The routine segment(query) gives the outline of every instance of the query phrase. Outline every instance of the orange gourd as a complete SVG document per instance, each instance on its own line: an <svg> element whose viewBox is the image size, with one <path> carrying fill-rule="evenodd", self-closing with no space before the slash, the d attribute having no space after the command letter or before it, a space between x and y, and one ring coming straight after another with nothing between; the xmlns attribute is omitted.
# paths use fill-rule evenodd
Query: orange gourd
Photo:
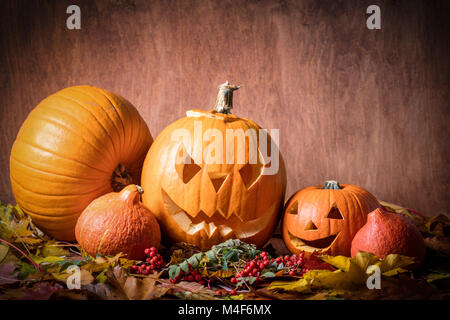
<svg viewBox="0 0 450 320"><path fill-rule="evenodd" d="M291 252L296 253L303 251L308 254L317 251L322 254L341 255L350 256L351 244L353 238L360 228L366 223L368 213L379 207L379 203L375 197L363 188L353 185L340 184L335 181L327 181L324 186L316 186L303 189L292 196L285 207L282 223L282 232L284 241L287 247Z"/></svg>
<svg viewBox="0 0 450 320"><path fill-rule="evenodd" d="M146 124L133 105L120 96L105 90L90 86L77 86L64 89L46 98L30 113L20 129L11 151L10 162L10 176L12 188L16 201L25 212L31 216L35 224L46 233L57 239L70 241L75 239L74 230L77 219L81 213L92 200L113 190L117 191L131 183L139 183L143 160L152 142L152 137Z"/></svg>
<svg viewBox="0 0 450 320"><path fill-rule="evenodd" d="M130 259L139 260L143 258L145 249L153 246L159 248L161 235L159 226L156 219L153 215L140 201L140 196L143 191L141 187L134 185L129 185L123 189L120 193L112 192L95 199L83 212L80 216L76 225L75 231L77 241L87 253L94 257L98 254L109 255L115 255L122 252Z"/></svg>
<svg viewBox="0 0 450 320"><path fill-rule="evenodd" d="M351 255L354 256L360 251L370 252L383 259L390 254L400 254L405 256L414 257L416 261L414 265L409 267L415 268L423 264L425 260L426 248L422 235L414 223L410 218L400 214L386 212L378 208L370 213L369 213L367 222L356 234L352 241L351 251Z"/></svg>
<svg viewBox="0 0 450 320"><path fill-rule="evenodd" d="M280 167L271 174L267 174L271 163L267 163L261 155L256 161L251 162L249 136L239 144L238 139L227 139L226 134L229 129L249 133L248 128L258 134L260 127L252 121L230 114L232 106L232 92L238 88L227 83L220 86L215 111L192 110L187 112L187 116L172 123L159 134L144 161L141 184L144 189L143 202L157 217L164 235L170 242L187 242L206 249L227 239L236 238L258 245L263 245L271 235L278 221L283 204L286 185L286 174L283 160L280 154L277 159ZM219 144L212 156L218 161L206 161L206 154L219 140L225 142ZM268 147L278 156L277 147L269 135ZM255 139L253 146L257 146L257 155L261 153L261 139ZM188 141L173 138L183 133L192 138ZM225 158L227 150L233 150L233 156L228 163ZM199 128L204 135L196 138ZM240 162L238 153L244 155ZM213 139L206 138L210 132Z"/></svg>

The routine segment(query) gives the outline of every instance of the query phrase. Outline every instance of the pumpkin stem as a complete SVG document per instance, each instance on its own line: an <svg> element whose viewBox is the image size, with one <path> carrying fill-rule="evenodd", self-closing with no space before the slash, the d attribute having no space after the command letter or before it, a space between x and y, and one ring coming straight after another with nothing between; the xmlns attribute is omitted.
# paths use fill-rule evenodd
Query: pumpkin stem
<svg viewBox="0 0 450 320"><path fill-rule="evenodd" d="M219 92L217 96L215 110L217 113L231 114L231 110L233 107L232 103L233 97L233 91L238 89L241 87L234 85L230 85L228 81L226 81L226 82L220 85L219 86Z"/></svg>
<svg viewBox="0 0 450 320"><path fill-rule="evenodd" d="M133 182L132 176L129 172L127 167L120 163L113 172L111 178L111 186L114 191L117 192L121 191L122 189Z"/></svg>
<svg viewBox="0 0 450 320"><path fill-rule="evenodd" d="M323 189L327 189L338 190L342 189L338 182L334 180L328 180L330 181L326 181L324 185Z"/></svg>

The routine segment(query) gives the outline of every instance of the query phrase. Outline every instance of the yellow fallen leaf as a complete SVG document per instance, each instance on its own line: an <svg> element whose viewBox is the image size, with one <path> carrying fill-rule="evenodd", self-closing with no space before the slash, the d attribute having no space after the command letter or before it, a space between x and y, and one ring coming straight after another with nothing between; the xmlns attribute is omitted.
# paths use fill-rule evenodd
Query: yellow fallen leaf
<svg viewBox="0 0 450 320"><path fill-rule="evenodd" d="M38 264L46 263L51 264L58 263L56 262L64 261L64 258L55 256L49 256L45 257L34 257L33 260L35 262Z"/></svg>
<svg viewBox="0 0 450 320"><path fill-rule="evenodd" d="M379 203L384 206L384 208L390 212L392 212L406 215L412 218L416 217L410 213L407 209L401 206L387 202L379 200Z"/></svg>
<svg viewBox="0 0 450 320"><path fill-rule="evenodd" d="M133 265L136 264L136 260L131 260L124 258L120 258L119 260L120 266L124 268L125 269L127 269Z"/></svg>
<svg viewBox="0 0 450 320"><path fill-rule="evenodd" d="M386 276L393 275L398 273L397 271L403 270L403 272L406 271L402 268L409 265L410 265L414 263L414 258L396 254L391 254L387 256L382 260L375 264L380 267L381 272Z"/></svg>
<svg viewBox="0 0 450 320"><path fill-rule="evenodd" d="M19 206L6 205L0 204L0 236L1 238L10 242L19 242L25 245L33 245L39 243L43 241L35 234L31 220L30 216L25 216L23 212Z"/></svg>
<svg viewBox="0 0 450 320"><path fill-rule="evenodd" d="M110 267L114 267L118 265L119 263L124 262L123 266L128 266L128 267L134 264L133 260L129 260L122 258L120 258L124 255L123 253L119 253L114 256L108 257L101 256L97 256L94 260L90 261L82 266L81 268L91 273L93 273L102 272Z"/></svg>
<svg viewBox="0 0 450 320"><path fill-rule="evenodd" d="M95 260L94 261L98 264L102 264L107 263L111 265L113 265L117 264L122 256L124 256L124 254L123 253L119 253L114 256L97 256Z"/></svg>
<svg viewBox="0 0 450 320"><path fill-rule="evenodd" d="M305 300L327 300L328 295L328 291L322 291L313 295L308 297L309 298L305 298Z"/></svg>
<svg viewBox="0 0 450 320"><path fill-rule="evenodd" d="M29 237L25 237L27 238L20 238L20 241L27 244L32 245L37 244L42 242L42 240L40 239Z"/></svg>
<svg viewBox="0 0 450 320"><path fill-rule="evenodd" d="M402 267L413 263L415 259L395 254L388 255L385 259L381 260L374 255L370 253L359 251L356 256L352 258L343 256L330 256L326 255L319 257L339 270L334 271L326 270L311 270L304 275L302 279L293 282L277 281L268 286L269 290L279 291L277 290L304 292L309 292L315 289L349 289L365 283L368 277L367 268L373 264L379 267L384 276L391 276L405 271Z"/></svg>
<svg viewBox="0 0 450 320"><path fill-rule="evenodd" d="M181 249L176 249L178 250L174 250L172 254L170 259L169 264L177 264L181 262L187 258L185 252Z"/></svg>
<svg viewBox="0 0 450 320"><path fill-rule="evenodd" d="M233 276L235 272L234 271L230 269L226 270L221 269L209 274L209 277L213 277L214 276L222 278L225 278Z"/></svg>
<svg viewBox="0 0 450 320"><path fill-rule="evenodd" d="M101 263L96 263L95 261L91 261L81 266L82 269L87 271L91 273L101 272L107 269L111 265L107 262Z"/></svg>
<svg viewBox="0 0 450 320"><path fill-rule="evenodd" d="M63 248L65 247L59 245L56 241L53 240L45 242L42 246L38 247L38 251L37 255L39 255L43 257L54 256L67 256L71 253L67 250Z"/></svg>
<svg viewBox="0 0 450 320"><path fill-rule="evenodd" d="M200 271L201 276L204 277L209 277L210 273L208 271L206 266L204 266Z"/></svg>
<svg viewBox="0 0 450 320"><path fill-rule="evenodd" d="M0 264L7 255L9 250L9 246L6 245L2 243L0 243Z"/></svg>
<svg viewBox="0 0 450 320"><path fill-rule="evenodd" d="M92 274L87 271L83 269L81 269L80 272L80 284L83 285L87 285L93 282L95 278L92 275ZM57 280L64 282L66 282L68 277L74 274L72 273L67 272L63 272L61 273L52 273L52 276Z"/></svg>

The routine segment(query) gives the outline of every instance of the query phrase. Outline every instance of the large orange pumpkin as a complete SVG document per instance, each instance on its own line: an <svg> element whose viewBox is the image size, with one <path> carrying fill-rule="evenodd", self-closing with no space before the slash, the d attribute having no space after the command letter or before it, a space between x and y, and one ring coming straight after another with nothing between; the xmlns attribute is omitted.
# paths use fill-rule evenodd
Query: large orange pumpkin
<svg viewBox="0 0 450 320"><path fill-rule="evenodd" d="M96 198L111 191L117 191L131 183L139 183L142 162L152 142L152 137L146 124L133 105L118 95L99 88L88 86L77 86L64 89L44 99L29 115L21 127L13 146L10 158L10 178L15 199L24 211L31 216L35 224L45 232L59 240L75 240L74 230L77 218L90 202Z"/></svg>
<svg viewBox="0 0 450 320"><path fill-rule="evenodd" d="M309 254L315 251L326 254L350 256L351 244L353 238L360 228L366 223L368 213L379 207L379 203L375 197L363 188L354 185L340 184L335 181L327 181L324 186L309 187L301 190L292 196L285 207L282 223L282 232L284 241L287 247L291 252L296 253L303 251Z"/></svg>
<svg viewBox="0 0 450 320"><path fill-rule="evenodd" d="M251 161L250 137L246 137L245 143L239 144L238 139L227 139L217 150L223 149L223 154L216 159L223 161L206 162L204 152L219 139L225 137L228 129L244 132L248 129L257 131L261 128L252 121L230 114L232 103L232 92L238 88L227 83L219 87L219 93L215 110L211 111L192 110L187 112L187 116L171 124L158 135L144 162L141 184L145 191L143 201L159 220L163 235L171 242L187 242L203 248L208 248L229 238L237 238L258 245L264 244L271 235L281 213L286 185L286 174L282 157L277 158L280 168L273 174L267 174L271 163L266 162L261 155L261 139L252 140L258 151L257 161ZM182 131L195 139L188 143L172 138ZM269 135L268 147L278 156L278 148ZM227 162L225 158L227 150L234 150L232 161ZM201 128L205 135L196 140L196 128ZM204 138L209 129L216 136L210 140ZM238 155L240 151L244 156L240 161Z"/></svg>
<svg viewBox="0 0 450 320"><path fill-rule="evenodd" d="M120 253L124 253L130 259L138 260L143 258L145 249L153 246L157 248L160 244L160 229L157 220L153 215L141 202L141 195L143 191L141 187L134 185L130 185L122 189L121 193L112 192L104 195L91 202L78 219L75 230L77 240L86 252L95 257L99 253L105 255L114 255Z"/></svg>

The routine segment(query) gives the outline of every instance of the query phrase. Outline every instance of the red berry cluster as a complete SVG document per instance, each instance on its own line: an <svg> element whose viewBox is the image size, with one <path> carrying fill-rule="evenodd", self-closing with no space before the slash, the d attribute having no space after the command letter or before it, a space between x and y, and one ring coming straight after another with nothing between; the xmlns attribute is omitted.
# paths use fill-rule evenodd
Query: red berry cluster
<svg viewBox="0 0 450 320"><path fill-rule="evenodd" d="M180 274L173 279L170 279L170 282L175 283L179 282L181 280L191 282L196 282L202 285L205 285L205 281L199 273L197 269L193 269L189 263L188 264L189 268L189 272L185 272L181 269Z"/></svg>
<svg viewBox="0 0 450 320"><path fill-rule="evenodd" d="M283 265L287 267L288 273L291 277L297 274L302 275L309 271L308 269L304 267L304 253L302 252L298 254L294 254L290 256L288 255L283 256L285 257L278 257L275 259L271 259L274 260L279 266L282 262L284 264Z"/></svg>
<svg viewBox="0 0 450 320"><path fill-rule="evenodd" d="M146 275L153 274L155 270L163 268L165 264L164 260L155 247L150 247L152 248L146 248L144 251L146 258L145 262L142 262L137 264L130 267L131 272L135 272L134 273Z"/></svg>
<svg viewBox="0 0 450 320"><path fill-rule="evenodd" d="M261 275L263 270L271 265L275 262L278 267L282 263L285 268L290 276L298 275L302 275L306 273L308 269L304 267L304 253L290 255L285 255L284 257L280 256L276 258L269 258L268 254L264 251L257 256L252 260L246 263L243 270L236 273L235 277L231 278L231 282L236 285L242 277L246 277L251 276L256 277L256 283Z"/></svg>
<svg viewBox="0 0 450 320"><path fill-rule="evenodd" d="M270 262L271 262L267 252L264 251L258 255L252 260L251 260L244 265L244 269L241 271L236 273L235 277L231 278L231 282L233 283L237 283L239 278L251 276L256 277L256 281L258 281L260 276L263 269L269 266Z"/></svg>
<svg viewBox="0 0 450 320"><path fill-rule="evenodd" d="M215 294L217 296L235 295L237 294L237 291L234 289L230 290L232 291L221 290L217 290Z"/></svg>

